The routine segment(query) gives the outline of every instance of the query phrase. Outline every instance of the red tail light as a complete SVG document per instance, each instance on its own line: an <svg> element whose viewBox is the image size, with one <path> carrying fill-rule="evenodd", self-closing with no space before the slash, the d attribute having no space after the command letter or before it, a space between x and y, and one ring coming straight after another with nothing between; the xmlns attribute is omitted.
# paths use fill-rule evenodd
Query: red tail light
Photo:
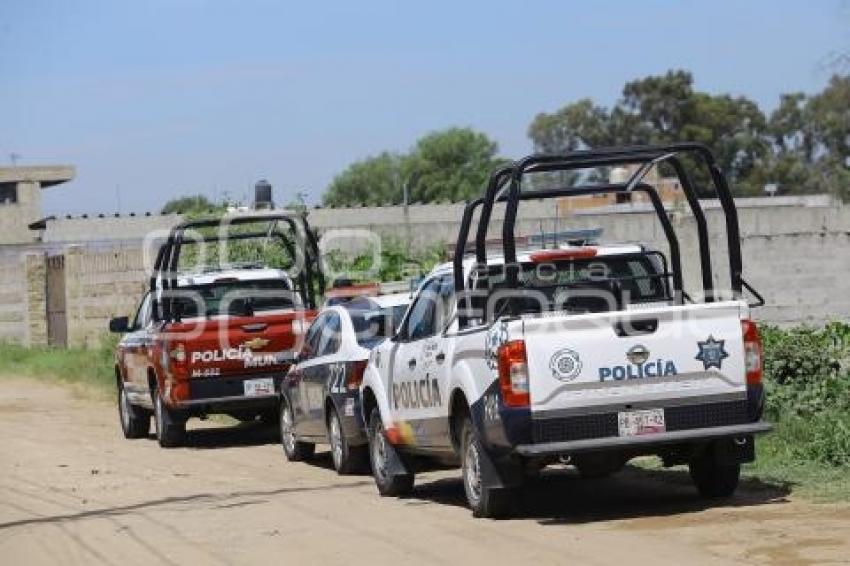
<svg viewBox="0 0 850 566"><path fill-rule="evenodd" d="M504 343L498 350L498 365L500 385L503 403L510 407L525 407L530 404L529 379L525 343L521 340L515 340Z"/></svg>
<svg viewBox="0 0 850 566"><path fill-rule="evenodd" d="M597 256L597 247L585 247L548 250L538 251L530 254L530 260L535 263L591 258Z"/></svg>
<svg viewBox="0 0 850 566"><path fill-rule="evenodd" d="M169 363L171 370L175 377L182 378L186 377L188 374L188 353L187 353L184 342L176 342L166 346Z"/></svg>
<svg viewBox="0 0 850 566"><path fill-rule="evenodd" d="M365 369L367 365L367 360L361 360L353 362L351 371L346 379L346 384L349 391L358 390L363 380Z"/></svg>
<svg viewBox="0 0 850 566"><path fill-rule="evenodd" d="M742 320L742 326L744 345L745 366L746 372L746 381L748 386L760 385L762 381L763 367L763 346L757 326L752 320Z"/></svg>

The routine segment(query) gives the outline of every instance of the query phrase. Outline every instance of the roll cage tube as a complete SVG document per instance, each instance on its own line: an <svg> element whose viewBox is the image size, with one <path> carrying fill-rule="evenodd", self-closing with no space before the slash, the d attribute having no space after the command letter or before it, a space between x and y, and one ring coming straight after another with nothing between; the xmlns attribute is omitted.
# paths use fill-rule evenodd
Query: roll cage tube
<svg viewBox="0 0 850 566"><path fill-rule="evenodd" d="M695 153L707 167L723 210L725 219L729 257L731 290L738 296L742 294L745 283L742 276L742 261L737 211L728 185L708 148L702 144L689 142L657 146L641 146L577 151L562 155L546 154L531 155L515 163L512 168L502 235L506 265L516 264L516 251L514 234L522 177L525 172L571 170L592 166L632 163L645 164L649 162L660 163L674 159L680 153ZM703 268L703 282L708 300L712 299L710 275L710 256L706 254L708 250L707 231L700 228L704 216L689 178L680 176L681 163L671 162L688 197L689 206L696 211L695 215L700 243L701 264ZM516 269L507 269L506 280L509 285L516 285ZM626 184L620 185L624 189L639 179L636 175ZM575 191L565 190L562 195L575 194ZM479 232L488 228L479 226ZM641 174L649 170L642 167Z"/></svg>
<svg viewBox="0 0 850 566"><path fill-rule="evenodd" d="M262 222L269 222L269 229L265 231L236 234L218 234L194 239L188 243L236 240L242 240L251 238L274 237L280 240L296 262L303 261L303 266L298 275L302 297L307 308L316 308L317 304L315 283L317 283L319 295L324 293L325 281L316 237L310 228L305 215L296 216L289 214L241 216L221 219L207 219L184 222L172 228L165 242L158 251L150 281L150 289L153 295L154 305L153 314L156 320L171 320L173 315L172 298L167 291L177 289L177 267L182 246L186 244L184 234L187 229L208 228ZM286 235L274 229L278 220L287 223L295 237L295 243ZM160 302L157 291L163 291ZM303 242L304 246L295 246L299 242Z"/></svg>

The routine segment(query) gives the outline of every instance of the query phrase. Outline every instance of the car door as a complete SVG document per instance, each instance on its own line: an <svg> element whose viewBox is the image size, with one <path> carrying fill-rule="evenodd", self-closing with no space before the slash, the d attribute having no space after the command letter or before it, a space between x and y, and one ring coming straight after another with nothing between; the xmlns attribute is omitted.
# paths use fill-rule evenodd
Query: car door
<svg viewBox="0 0 850 566"><path fill-rule="evenodd" d="M414 302L410 307L391 354L393 370L388 383L389 402L396 421L403 424L402 432L407 442L426 448L444 448L448 446L447 433L447 382L448 378L447 357L441 334L447 319L445 292L450 292L451 276L438 276L424 283Z"/></svg>
<svg viewBox="0 0 850 566"><path fill-rule="evenodd" d="M296 431L299 436L303 435L302 423L308 423L310 411L310 401L304 381L304 368L311 366L311 361L316 355L323 325L327 317L323 314L317 317L309 327L304 339L304 343L300 352L298 362L289 372L286 379L287 386L286 393L293 410L295 421ZM307 428L309 431L309 424L305 424Z"/></svg>
<svg viewBox="0 0 850 566"><path fill-rule="evenodd" d="M143 401L149 390L147 377L149 364L148 355L151 338L151 305L150 294L146 293L140 302L130 327L130 331L121 339L120 348L123 359L123 363L125 386L133 402Z"/></svg>
<svg viewBox="0 0 850 566"><path fill-rule="evenodd" d="M315 356L299 366L302 373L301 384L301 391L306 403L304 403L304 414L299 425L299 435L323 439L326 435L325 414L325 401L329 388L334 386L340 377L344 377L345 365L340 355L341 335L341 318L338 312L331 310L324 314Z"/></svg>

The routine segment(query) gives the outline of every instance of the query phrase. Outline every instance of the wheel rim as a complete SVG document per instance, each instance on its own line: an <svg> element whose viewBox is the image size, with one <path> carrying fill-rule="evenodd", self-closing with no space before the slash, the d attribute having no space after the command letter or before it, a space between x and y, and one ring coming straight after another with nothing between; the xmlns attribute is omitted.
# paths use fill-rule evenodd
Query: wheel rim
<svg viewBox="0 0 850 566"><path fill-rule="evenodd" d="M478 450L474 442L470 441L465 452L464 471L464 480L468 495L471 500L476 502L480 499L481 493L481 487L480 466Z"/></svg>
<svg viewBox="0 0 850 566"><path fill-rule="evenodd" d="M125 431L129 429L129 400L128 400L125 388L122 386L119 393L119 411L121 422L122 427Z"/></svg>
<svg viewBox="0 0 850 566"><path fill-rule="evenodd" d="M294 452L296 440L294 431L292 415L288 404L285 404L281 416L281 437L287 451L291 453Z"/></svg>
<svg viewBox="0 0 850 566"><path fill-rule="evenodd" d="M372 462L375 475L382 481L386 479L387 475L387 454L386 440L384 435L382 426L378 425L376 428L372 445Z"/></svg>
<svg viewBox="0 0 850 566"><path fill-rule="evenodd" d="M343 450L341 430L338 415L333 413L330 420L330 438L332 451L332 455L335 468L339 469L342 465L343 455Z"/></svg>

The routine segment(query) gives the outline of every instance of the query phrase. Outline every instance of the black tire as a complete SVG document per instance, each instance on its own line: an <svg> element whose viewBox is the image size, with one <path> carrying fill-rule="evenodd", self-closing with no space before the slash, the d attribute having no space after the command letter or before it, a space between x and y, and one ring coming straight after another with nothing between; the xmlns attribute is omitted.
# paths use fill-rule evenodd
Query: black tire
<svg viewBox="0 0 850 566"><path fill-rule="evenodd" d="M119 418L124 438L131 439L145 438L149 435L151 416L150 411L142 407L138 407L130 402L122 382L119 381L118 390L118 400Z"/></svg>
<svg viewBox="0 0 850 566"><path fill-rule="evenodd" d="M484 450L469 418L467 416L462 423L461 442L462 450L461 454L463 481L464 489L468 504L474 517L483 518L502 518L508 516L513 508L515 501L515 489L488 487L482 479L480 461L480 455Z"/></svg>
<svg viewBox="0 0 850 566"><path fill-rule="evenodd" d="M336 409L331 409L327 422L328 439L331 449L332 461L337 472L342 475L354 474L364 471L368 465L369 451L367 446L350 446L345 436L341 420Z"/></svg>
<svg viewBox="0 0 850 566"><path fill-rule="evenodd" d="M415 478L413 473L398 475L388 473L387 466L387 450L391 448L386 436L379 411L376 407L372 412L369 422L369 453L373 476L380 495L385 496L406 496L412 492Z"/></svg>
<svg viewBox="0 0 850 566"><path fill-rule="evenodd" d="M181 446L185 442L186 423L167 407L158 391L153 391L155 408L154 413L154 418L157 441L161 447L166 448Z"/></svg>
<svg viewBox="0 0 850 566"><path fill-rule="evenodd" d="M288 401L284 398L281 400L279 418L281 442L286 458L290 461L302 461L309 460L313 456L315 449L315 444L302 442L297 440L294 417Z"/></svg>
<svg viewBox="0 0 850 566"><path fill-rule="evenodd" d="M688 464L691 477L701 496L712 499L729 497L733 495L737 488L740 476L740 463L724 464L719 463L712 449L707 449Z"/></svg>

